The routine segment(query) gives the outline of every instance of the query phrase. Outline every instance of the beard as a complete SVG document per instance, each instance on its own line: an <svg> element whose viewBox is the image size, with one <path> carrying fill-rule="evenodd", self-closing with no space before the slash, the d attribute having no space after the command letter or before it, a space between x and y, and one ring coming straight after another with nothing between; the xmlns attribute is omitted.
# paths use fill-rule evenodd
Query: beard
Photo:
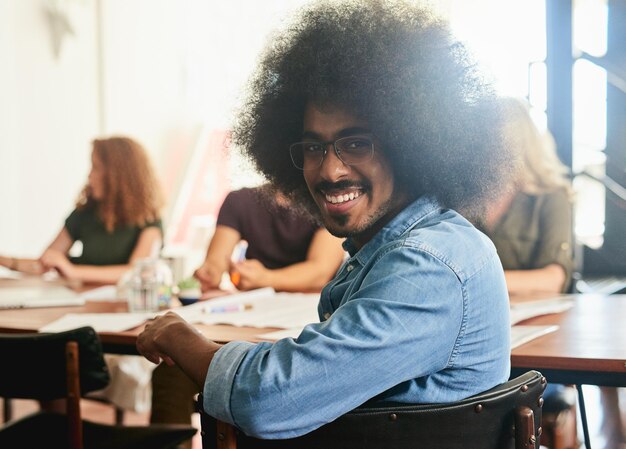
<svg viewBox="0 0 626 449"><path fill-rule="evenodd" d="M394 217L398 206L391 197L372 213L357 222L355 226L348 228L345 228L350 218L350 214L333 215L329 216L323 215L322 220L326 228L332 235L342 238L351 238L359 240L368 240L376 234L387 223Z"/></svg>

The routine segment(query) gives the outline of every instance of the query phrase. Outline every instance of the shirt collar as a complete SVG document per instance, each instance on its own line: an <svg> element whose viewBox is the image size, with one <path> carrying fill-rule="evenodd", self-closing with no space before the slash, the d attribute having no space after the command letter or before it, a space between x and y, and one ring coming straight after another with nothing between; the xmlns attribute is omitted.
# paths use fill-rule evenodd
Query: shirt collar
<svg viewBox="0 0 626 449"><path fill-rule="evenodd" d="M420 197L406 207L393 218L368 242L359 250L355 246L351 238L346 239L343 244L343 248L362 265L369 259L378 248L387 242L392 241L398 238L408 230L413 227L426 216L441 207L439 203L434 199L430 197Z"/></svg>

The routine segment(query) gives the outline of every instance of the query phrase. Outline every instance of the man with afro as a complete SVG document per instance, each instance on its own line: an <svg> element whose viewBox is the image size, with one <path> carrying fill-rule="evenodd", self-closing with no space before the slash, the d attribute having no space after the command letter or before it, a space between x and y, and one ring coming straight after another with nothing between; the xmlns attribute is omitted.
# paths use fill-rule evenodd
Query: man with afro
<svg viewBox="0 0 626 449"><path fill-rule="evenodd" d="M350 256L321 293L318 309L320 322L307 325L298 337L263 343L232 342L222 346L209 341L173 312L150 322L138 339L138 351L154 363L178 364L200 387L206 412L241 429L246 434L268 439L283 439L305 434L370 400L409 403L443 403L461 400L508 380L510 369L508 298L502 267L492 243L471 224L498 190L511 162L498 133L500 118L492 90L480 75L461 43L453 38L446 23L421 6L402 1L320 1L305 7L288 26L271 38L234 125L234 142L248 155L272 185L318 218L332 234L346 238L344 245Z"/></svg>

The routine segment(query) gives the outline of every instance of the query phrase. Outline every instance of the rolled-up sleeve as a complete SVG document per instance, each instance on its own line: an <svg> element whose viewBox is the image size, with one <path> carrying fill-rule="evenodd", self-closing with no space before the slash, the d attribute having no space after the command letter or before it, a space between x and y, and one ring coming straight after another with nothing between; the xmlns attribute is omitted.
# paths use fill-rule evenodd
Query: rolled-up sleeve
<svg viewBox="0 0 626 449"><path fill-rule="evenodd" d="M242 342L233 342L225 345L217 351L210 365L203 390L203 408L210 415L222 421L234 424L230 404L230 399L232 387L237 371L242 360L253 345L252 343Z"/></svg>

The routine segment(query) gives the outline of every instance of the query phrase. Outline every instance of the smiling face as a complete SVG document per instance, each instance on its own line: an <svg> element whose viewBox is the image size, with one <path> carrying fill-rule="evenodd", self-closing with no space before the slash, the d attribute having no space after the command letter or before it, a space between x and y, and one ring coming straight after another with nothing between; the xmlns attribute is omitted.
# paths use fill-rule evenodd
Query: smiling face
<svg viewBox="0 0 626 449"><path fill-rule="evenodd" d="M359 248L369 240L408 203L407 196L400 191L395 184L393 172L378 143L374 138L374 153L372 159L357 165L347 166L339 159L331 145L327 147L327 152L321 165L317 168L304 171L304 176L309 190L318 206L325 225L332 234L341 237L351 237ZM344 110L332 107L322 108L310 103L305 110L303 140L307 141L328 142L343 137L358 135L370 132L368 123L355 117Z"/></svg>

